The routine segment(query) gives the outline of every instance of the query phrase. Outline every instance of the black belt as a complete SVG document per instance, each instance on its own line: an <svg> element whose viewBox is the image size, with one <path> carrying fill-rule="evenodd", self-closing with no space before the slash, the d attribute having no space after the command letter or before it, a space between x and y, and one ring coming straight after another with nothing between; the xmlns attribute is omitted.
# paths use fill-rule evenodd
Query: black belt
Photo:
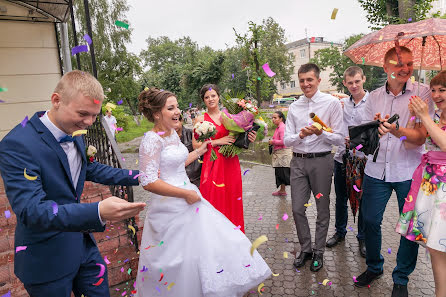
<svg viewBox="0 0 446 297"><path fill-rule="evenodd" d="M305 154L297 153L293 152L293 156L300 158L314 158L326 156L326 155L331 154L331 151L326 151L328 152L311 153L307 153Z"/></svg>

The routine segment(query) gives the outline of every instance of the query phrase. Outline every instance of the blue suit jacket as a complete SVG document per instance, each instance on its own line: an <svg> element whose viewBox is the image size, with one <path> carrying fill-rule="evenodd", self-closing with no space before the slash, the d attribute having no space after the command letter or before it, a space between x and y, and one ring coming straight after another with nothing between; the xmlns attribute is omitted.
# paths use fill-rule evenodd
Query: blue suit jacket
<svg viewBox="0 0 446 297"><path fill-rule="evenodd" d="M139 173L135 170L131 177L128 170L117 169L95 162L91 163L87 162L83 137L75 137L75 144L82 157L82 166L76 189L73 184L66 154L49 130L43 124L39 118L44 112L38 112L30 119L25 127L18 125L4 137L0 144L0 170L5 186L6 193L13 210L17 217L17 223L15 235L15 246L27 246L27 250L16 252L14 261L15 273L22 282L26 284L44 283L55 280L78 270L81 262L84 232L95 232L104 231L105 227L100 222L98 214L98 203L84 204L79 203L85 180L108 185L118 184L123 185L138 185L138 180L132 177ZM27 180L24 176L25 167L28 175L38 177L33 181ZM53 214L53 202L58 204L58 215Z"/></svg>

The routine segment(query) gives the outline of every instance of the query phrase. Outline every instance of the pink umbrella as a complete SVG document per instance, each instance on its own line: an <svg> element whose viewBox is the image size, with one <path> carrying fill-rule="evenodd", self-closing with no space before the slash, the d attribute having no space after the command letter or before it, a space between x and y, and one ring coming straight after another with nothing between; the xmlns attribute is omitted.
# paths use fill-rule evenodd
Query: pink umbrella
<svg viewBox="0 0 446 297"><path fill-rule="evenodd" d="M414 67L427 70L442 70L446 65L446 19L433 18L413 23L393 25L389 25L378 31L367 34L347 49L344 54L357 64L362 64L382 67L385 53L398 42L400 46L408 47L412 51L414 58Z"/></svg>

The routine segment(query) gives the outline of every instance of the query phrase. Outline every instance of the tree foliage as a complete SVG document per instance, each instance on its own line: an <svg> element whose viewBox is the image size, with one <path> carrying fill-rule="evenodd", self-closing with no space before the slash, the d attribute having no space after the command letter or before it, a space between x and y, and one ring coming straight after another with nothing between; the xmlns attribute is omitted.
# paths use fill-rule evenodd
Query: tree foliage
<svg viewBox="0 0 446 297"><path fill-rule="evenodd" d="M338 92L346 92L347 90L342 83L344 71L350 66L358 66L362 68L366 77L366 81L364 85L364 88L370 91L375 89L383 84L386 79L386 75L381 67L362 65L358 65L354 63L340 51L338 47L332 46L331 47L322 49L316 51L314 57L309 61L318 65L322 70L331 69L332 71L329 76L330 83L337 88ZM347 49L350 46L362 37L364 35L360 34L351 36L345 40L343 50Z"/></svg>

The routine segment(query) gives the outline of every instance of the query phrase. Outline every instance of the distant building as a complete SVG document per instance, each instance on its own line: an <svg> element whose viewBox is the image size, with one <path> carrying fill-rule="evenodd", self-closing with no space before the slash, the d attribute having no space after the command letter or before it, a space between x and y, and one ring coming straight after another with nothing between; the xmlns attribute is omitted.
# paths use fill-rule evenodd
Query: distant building
<svg viewBox="0 0 446 297"><path fill-rule="evenodd" d="M303 94L299 86L298 75L297 73L300 66L309 62L310 59L314 57L315 51L332 46L332 45L342 50L342 44L324 41L322 37L312 37L307 39L303 39L286 44L289 55L294 54L294 71L289 82L277 82L277 89L278 95L284 97L300 95ZM329 80L329 75L333 70L328 69L320 72L321 82L319 89L324 92L332 93L337 91L336 87L332 85Z"/></svg>
<svg viewBox="0 0 446 297"><path fill-rule="evenodd" d="M436 0L432 2L432 6L431 13L433 14L438 12L439 10L440 14L441 15L442 15L446 14L446 0Z"/></svg>

